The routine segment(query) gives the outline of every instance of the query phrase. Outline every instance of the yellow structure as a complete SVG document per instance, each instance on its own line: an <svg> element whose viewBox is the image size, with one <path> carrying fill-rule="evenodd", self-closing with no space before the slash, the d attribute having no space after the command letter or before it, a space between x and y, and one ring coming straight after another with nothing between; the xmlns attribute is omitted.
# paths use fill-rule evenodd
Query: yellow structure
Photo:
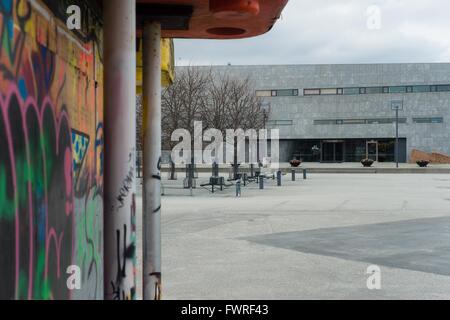
<svg viewBox="0 0 450 320"><path fill-rule="evenodd" d="M173 83L175 74L174 67L174 48L173 39L163 38L161 41L161 77L162 87L169 87ZM143 52L142 39L139 39L139 44L137 52L137 94L142 94L143 70L143 58L142 54Z"/></svg>

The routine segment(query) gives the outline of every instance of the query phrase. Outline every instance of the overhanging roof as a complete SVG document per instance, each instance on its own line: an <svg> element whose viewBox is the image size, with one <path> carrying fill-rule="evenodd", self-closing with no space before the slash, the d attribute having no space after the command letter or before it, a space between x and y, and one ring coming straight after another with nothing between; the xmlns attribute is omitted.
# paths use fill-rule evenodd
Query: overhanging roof
<svg viewBox="0 0 450 320"><path fill-rule="evenodd" d="M162 36L169 38L221 39L235 39L253 37L266 33L271 29L279 17L288 0L137 0L138 37L141 33L144 20L156 20L162 22Z"/></svg>

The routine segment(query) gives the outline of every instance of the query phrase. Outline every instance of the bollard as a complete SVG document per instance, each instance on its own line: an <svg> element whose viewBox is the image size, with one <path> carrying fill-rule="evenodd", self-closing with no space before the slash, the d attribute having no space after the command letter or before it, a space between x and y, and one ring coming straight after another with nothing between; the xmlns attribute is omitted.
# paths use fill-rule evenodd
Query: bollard
<svg viewBox="0 0 450 320"><path fill-rule="evenodd" d="M259 180L259 186L260 190L263 190L264 188L264 177L260 175L258 178Z"/></svg>
<svg viewBox="0 0 450 320"><path fill-rule="evenodd" d="M241 195L241 181L239 178L236 182L236 197L240 197Z"/></svg>
<svg viewBox="0 0 450 320"><path fill-rule="evenodd" d="M215 161L212 166L212 176L214 177L218 177L219 175L219 166Z"/></svg>
<svg viewBox="0 0 450 320"><path fill-rule="evenodd" d="M292 172L292 181L296 181L296 171L294 170L290 171Z"/></svg>
<svg viewBox="0 0 450 320"><path fill-rule="evenodd" d="M282 173L283 172L279 171L277 173L277 186L281 186L282 184Z"/></svg>
<svg viewBox="0 0 450 320"><path fill-rule="evenodd" d="M176 167L174 162L172 161L170 161L170 165L169 180L177 180Z"/></svg>
<svg viewBox="0 0 450 320"><path fill-rule="evenodd" d="M307 170L305 169L303 169L303 179L306 180L307 178Z"/></svg>

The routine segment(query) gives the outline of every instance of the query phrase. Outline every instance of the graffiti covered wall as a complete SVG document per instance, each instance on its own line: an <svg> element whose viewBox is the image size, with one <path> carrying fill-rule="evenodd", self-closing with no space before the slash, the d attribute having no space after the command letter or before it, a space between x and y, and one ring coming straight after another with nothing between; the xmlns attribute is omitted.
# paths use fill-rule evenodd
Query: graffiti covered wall
<svg viewBox="0 0 450 320"><path fill-rule="evenodd" d="M55 1L25 0L0 0L0 274L2 281L0 288L0 299L102 299L103 292L103 103L101 26L93 19L86 19L89 33L84 36L67 30L64 22L57 18L58 13L46 5ZM81 268L81 290L69 290L67 268L75 264Z"/></svg>

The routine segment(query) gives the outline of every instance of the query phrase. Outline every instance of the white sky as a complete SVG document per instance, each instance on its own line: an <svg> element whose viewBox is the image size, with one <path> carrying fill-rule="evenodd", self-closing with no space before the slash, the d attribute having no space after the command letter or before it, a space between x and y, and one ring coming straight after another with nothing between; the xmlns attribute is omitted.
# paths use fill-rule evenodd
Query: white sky
<svg viewBox="0 0 450 320"><path fill-rule="evenodd" d="M224 65L230 63L234 65L251 64L314 64L359 63L431 62L450 62L450 0L333 0L290 0L281 18L270 32L257 38L238 40L175 40L176 65ZM368 24L376 27L376 18L370 19L368 8L372 6L377 6L380 10L379 28L369 28Z"/></svg>

